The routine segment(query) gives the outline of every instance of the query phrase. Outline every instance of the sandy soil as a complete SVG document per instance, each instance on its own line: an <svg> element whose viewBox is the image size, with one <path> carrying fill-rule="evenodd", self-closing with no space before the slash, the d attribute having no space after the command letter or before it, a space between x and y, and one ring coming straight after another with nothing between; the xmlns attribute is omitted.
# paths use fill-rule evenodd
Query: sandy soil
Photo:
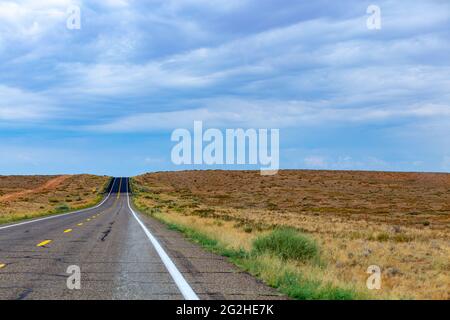
<svg viewBox="0 0 450 320"><path fill-rule="evenodd" d="M102 196L103 188L110 178L90 175L62 175L58 176L0 176L0 223L2 223L49 214L62 212L86 207L96 203Z"/></svg>

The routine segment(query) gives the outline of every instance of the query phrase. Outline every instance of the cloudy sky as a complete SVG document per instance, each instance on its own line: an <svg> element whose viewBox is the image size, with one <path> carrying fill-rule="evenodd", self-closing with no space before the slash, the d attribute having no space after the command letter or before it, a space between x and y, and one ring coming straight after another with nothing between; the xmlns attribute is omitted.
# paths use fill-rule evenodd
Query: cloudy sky
<svg viewBox="0 0 450 320"><path fill-rule="evenodd" d="M280 163L282 168L355 169L408 171L450 171L450 4L449 0L371 1L229 0L106 0L74 1L70 0L0 1L0 174L69 173L84 172L125 176L150 171L197 168L202 167L176 167L171 163L170 152L174 144L169 139L174 128L192 128L194 120L204 120L205 126L220 128L280 128ZM381 7L382 30L369 30L366 25L367 8L371 3ZM67 29L68 8L74 5L81 8L81 30Z"/></svg>

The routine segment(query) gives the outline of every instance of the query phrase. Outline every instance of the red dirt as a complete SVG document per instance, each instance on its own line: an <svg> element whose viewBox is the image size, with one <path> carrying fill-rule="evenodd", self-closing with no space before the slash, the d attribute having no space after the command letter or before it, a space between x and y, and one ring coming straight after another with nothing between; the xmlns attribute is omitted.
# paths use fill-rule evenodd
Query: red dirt
<svg viewBox="0 0 450 320"><path fill-rule="evenodd" d="M58 186L62 183L68 178L71 176L69 175L64 175L56 177L50 180L38 187L33 189L29 189L4 195L0 197L0 202L2 202L11 201L24 196L27 195L55 189Z"/></svg>

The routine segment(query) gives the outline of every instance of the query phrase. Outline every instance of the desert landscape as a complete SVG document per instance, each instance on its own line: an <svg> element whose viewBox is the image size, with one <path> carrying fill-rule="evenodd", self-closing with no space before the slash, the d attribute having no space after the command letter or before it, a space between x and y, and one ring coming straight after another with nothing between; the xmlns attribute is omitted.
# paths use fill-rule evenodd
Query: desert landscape
<svg viewBox="0 0 450 320"><path fill-rule="evenodd" d="M192 240L217 253L227 256L237 265L293 298L304 299L450 299L450 174L430 173L415 173L283 170L274 176L261 176L255 171L196 171L151 173L132 178L135 205L140 210L168 224L170 228L183 232ZM370 265L379 266L382 271L382 285L380 290L368 290L366 283L368 277L367 270ZM277 243L286 244L284 249ZM303 251L294 249L301 247Z"/></svg>
<svg viewBox="0 0 450 320"><path fill-rule="evenodd" d="M100 201L104 197L103 192L110 180L110 178L104 176L86 175L60 175L58 176L0 176L0 223L6 223L24 219L65 212L84 208L92 206Z"/></svg>
<svg viewBox="0 0 450 320"><path fill-rule="evenodd" d="M165 223L169 229L183 233L185 237L209 251L227 257L229 261L293 299L450 299L450 173L404 173L382 172L283 170L274 176L262 176L256 171L189 171L149 173L131 179L132 202L139 211ZM101 201L111 181L110 177L89 175L59 175L55 176L0 176L0 224L92 207ZM381 271L381 289L369 290L366 284L369 266L378 266ZM116 187L121 188L122 179L116 179ZM128 189L123 182L122 193Z"/></svg>

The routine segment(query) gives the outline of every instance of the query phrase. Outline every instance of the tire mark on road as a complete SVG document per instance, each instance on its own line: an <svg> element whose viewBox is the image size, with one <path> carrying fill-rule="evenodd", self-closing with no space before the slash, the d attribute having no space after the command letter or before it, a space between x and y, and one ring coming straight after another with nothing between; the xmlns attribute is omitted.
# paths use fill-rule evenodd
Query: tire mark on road
<svg viewBox="0 0 450 320"><path fill-rule="evenodd" d="M29 294L33 292L34 291L30 288L25 289L22 293L20 293L17 299L18 300L24 300Z"/></svg>
<svg viewBox="0 0 450 320"><path fill-rule="evenodd" d="M105 241L106 238L110 233L112 229L113 221L112 224L111 222L109 226L103 233L102 231L103 235L101 238L101 241Z"/></svg>

